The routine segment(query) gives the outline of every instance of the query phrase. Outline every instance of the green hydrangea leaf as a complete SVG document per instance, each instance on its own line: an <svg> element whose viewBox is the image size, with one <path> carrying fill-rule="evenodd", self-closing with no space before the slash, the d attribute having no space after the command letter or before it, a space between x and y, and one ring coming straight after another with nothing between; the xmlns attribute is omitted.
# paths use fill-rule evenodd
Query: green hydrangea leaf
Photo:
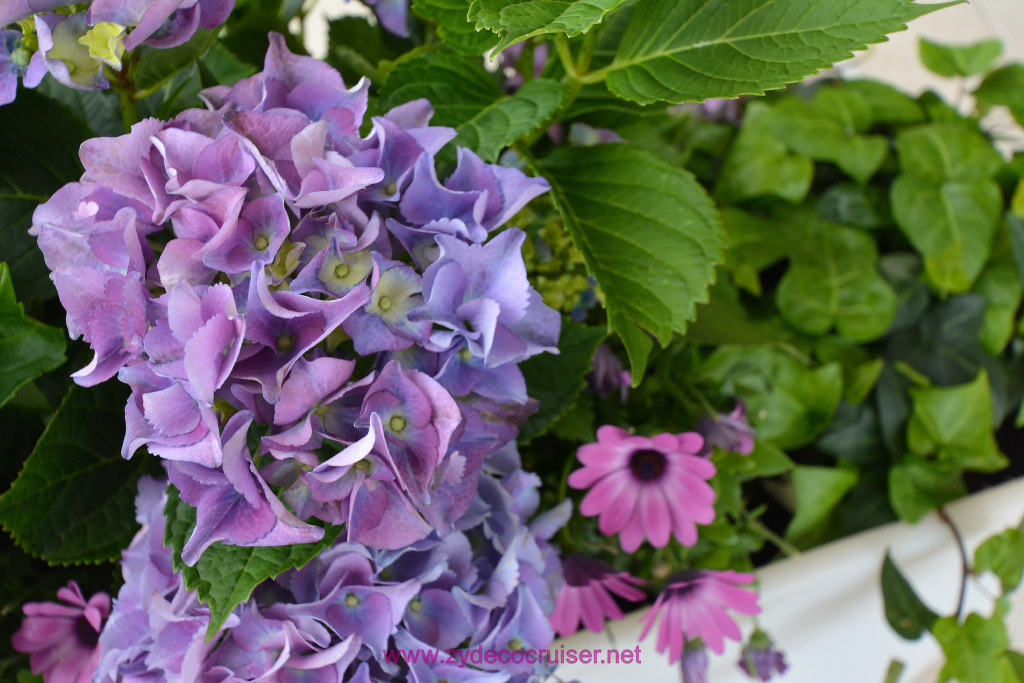
<svg viewBox="0 0 1024 683"><path fill-rule="evenodd" d="M922 38L919 45L921 62L931 71L943 77L971 76L988 71L1002 52L1002 43L997 39L986 40L974 44L963 46L944 45Z"/></svg>
<svg viewBox="0 0 1024 683"><path fill-rule="evenodd" d="M467 19L471 0L413 0L411 9L422 17L436 23L438 27L438 37L447 45L461 54L472 56L479 56L495 45L498 39L490 30L478 30L474 24Z"/></svg>
<svg viewBox="0 0 1024 683"><path fill-rule="evenodd" d="M142 48L143 52L135 71L135 85L139 92L151 93L180 72L194 64L210 47L217 39L218 31L214 29L205 30L201 29L184 44L167 49Z"/></svg>
<svg viewBox="0 0 1024 683"><path fill-rule="evenodd" d="M89 128L65 106L30 90L21 89L15 102L0 107L0 145L5 161L0 167L0 259L9 265L15 288L23 301L54 296L56 292L48 276L49 272L34 237L28 234L33 213L37 205L47 201L54 192L65 184L80 178L83 171L76 154L81 142L92 136Z"/></svg>
<svg viewBox="0 0 1024 683"><path fill-rule="evenodd" d="M400 60L385 81L381 95L381 106L386 109L424 96L434 104L436 112L431 124L454 126L459 133L453 144L469 147L487 161L495 162L501 150L540 127L560 108L567 94L565 86L550 79L533 79L512 95L503 95L496 81L475 61L455 55L443 53L431 53Z"/></svg>
<svg viewBox="0 0 1024 683"><path fill-rule="evenodd" d="M519 440L524 443L543 433L570 409L586 385L586 377L591 369L591 362L598 347L607 336L607 330L592 327L563 320L558 346L559 354L540 354L522 363L520 367L526 380L527 390L530 397L539 400L541 406L520 429Z"/></svg>
<svg viewBox="0 0 1024 683"><path fill-rule="evenodd" d="M671 166L648 151L621 144L586 147L561 147L540 163L540 169L552 186L553 197L574 242L604 294L610 329L620 334L630 358L634 383L640 382L650 345L648 331L664 346L695 317L695 305L708 301L708 286L714 279L714 265L722 259L723 238L715 207L698 182L687 171Z"/></svg>
<svg viewBox="0 0 1024 683"><path fill-rule="evenodd" d="M637 7L606 76L610 89L621 97L645 103L661 100L676 102L735 97L744 94L756 94L796 81L850 57L853 51L884 40L886 34L905 29L907 21L953 3L925 5L905 0L643 0Z"/></svg>
<svg viewBox="0 0 1024 683"><path fill-rule="evenodd" d="M10 490L0 498L0 521L16 542L28 552L55 564L71 564L117 560L138 528L134 518L134 502L138 477L155 467L156 459L140 456L125 462L120 453L124 430L124 406L129 392L127 387L116 382L109 382L90 388L73 386L43 434Z"/></svg>
<svg viewBox="0 0 1024 683"><path fill-rule="evenodd" d="M167 519L164 542L172 548L172 567L183 574L186 588L196 591L200 601L209 606L210 620L206 635L207 643L212 640L235 608L248 600L257 585L291 568L303 566L336 540L343 528L339 526L327 528L324 539L315 543L268 547L244 547L216 543L205 550L193 568L181 562L181 552L195 525L196 510L180 499L177 490L169 485L167 502L164 512Z"/></svg>
<svg viewBox="0 0 1024 683"><path fill-rule="evenodd" d="M886 618L892 628L905 639L914 640L920 637L924 631L930 631L939 617L923 603L887 552L881 569L881 584Z"/></svg>
<svg viewBox="0 0 1024 683"><path fill-rule="evenodd" d="M563 33L570 37L585 33L604 19L607 14L622 4L626 0L473 0L469 12L469 19L475 21L478 29L488 29L498 34L502 39L492 52L492 56L509 46L535 36L552 33Z"/></svg>
<svg viewBox="0 0 1024 683"><path fill-rule="evenodd" d="M19 388L48 371L55 369L64 361L66 344L64 331L25 316L22 304L17 301L9 269L6 263L0 263L0 406L6 404Z"/></svg>

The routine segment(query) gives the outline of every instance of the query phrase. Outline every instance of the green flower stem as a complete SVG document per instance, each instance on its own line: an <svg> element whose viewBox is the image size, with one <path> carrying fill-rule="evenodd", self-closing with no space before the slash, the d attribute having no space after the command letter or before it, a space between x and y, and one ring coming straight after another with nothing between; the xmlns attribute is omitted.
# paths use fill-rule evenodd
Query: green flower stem
<svg viewBox="0 0 1024 683"><path fill-rule="evenodd" d="M788 557L798 556L802 553L795 545L780 536L766 526L756 518L750 515L749 512L744 511L743 518L749 527L771 543L780 551Z"/></svg>
<svg viewBox="0 0 1024 683"><path fill-rule="evenodd" d="M572 56L569 44L568 39L564 34L557 34L554 40L557 55L570 79L571 80L579 80L580 76L577 70L575 61Z"/></svg>
<svg viewBox="0 0 1024 683"><path fill-rule="evenodd" d="M963 613L965 602L967 582L969 577L972 573L965 546L961 535L957 527L949 516L944 507L939 506L936 511L941 520L951 531L956 543L961 559L961 583L958 601L958 607L955 616L956 620L959 622Z"/></svg>

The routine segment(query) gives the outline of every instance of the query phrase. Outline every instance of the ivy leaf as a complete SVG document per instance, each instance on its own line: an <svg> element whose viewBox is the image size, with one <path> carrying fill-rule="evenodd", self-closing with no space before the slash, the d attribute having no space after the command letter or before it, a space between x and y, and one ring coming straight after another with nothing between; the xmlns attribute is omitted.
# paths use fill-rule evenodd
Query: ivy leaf
<svg viewBox="0 0 1024 683"><path fill-rule="evenodd" d="M81 142L91 136L89 129L66 107L35 92L22 89L14 102L0 107L0 147L3 151L5 161L0 168L0 261L7 262L16 290L23 300L52 297L56 294L35 238L27 234L36 205L47 201L54 192L68 182L78 179L83 172L76 153Z"/></svg>
<svg viewBox="0 0 1024 683"><path fill-rule="evenodd" d="M63 330L52 327L25 316L22 304L18 303L7 264L0 262L0 407L10 400L18 389L39 376L59 366L64 361L66 344Z"/></svg>
<svg viewBox="0 0 1024 683"><path fill-rule="evenodd" d="M469 12L469 20L476 21L477 29L490 29L500 36L501 40L491 53L492 57L505 48L534 36L551 33L563 33L570 37L585 33L603 20L608 13L622 4L626 0L473 0Z"/></svg>
<svg viewBox="0 0 1024 683"><path fill-rule="evenodd" d="M497 38L491 31L477 29L467 18L472 0L413 0L412 9L423 18L434 21L438 26L438 37L447 45L461 54L469 56L479 56L495 45Z"/></svg>
<svg viewBox="0 0 1024 683"><path fill-rule="evenodd" d="M786 143L789 149L817 160L833 162L844 172L859 183L865 183L880 167L888 153L889 143L883 136L862 134L871 124L871 110L866 101L856 93L835 88L821 90L813 102L793 96L784 100L773 109L772 130L775 136Z"/></svg>
<svg viewBox="0 0 1024 683"><path fill-rule="evenodd" d="M128 393L128 388L114 381L91 388L73 386L39 441L11 489L0 498L0 519L4 527L25 550L52 563L69 564L117 560L137 529L134 519L134 502L138 477L154 467L155 459L139 457L127 462L120 455L124 426L124 407Z"/></svg>
<svg viewBox="0 0 1024 683"><path fill-rule="evenodd" d="M623 98L648 103L660 100L679 102L757 94L796 81L851 56L851 52L884 40L887 33L905 29L907 21L953 3L923 5L904 0L831 0L809 3L805 0L647 0L637 3L635 13L606 76L609 88Z"/></svg>
<svg viewBox="0 0 1024 683"><path fill-rule="evenodd" d="M934 454L938 460L954 464L962 468L984 471L997 471L1009 463L1000 451L993 435L993 407L987 371L982 370L971 383L952 387L911 388L909 392L914 405L907 429L907 444L912 453L924 456Z"/></svg>
<svg viewBox="0 0 1024 683"><path fill-rule="evenodd" d="M176 75L196 62L217 39L218 29L200 29L184 44L168 49L157 49L144 47L139 63L135 71L135 86L140 92L151 93Z"/></svg>
<svg viewBox="0 0 1024 683"><path fill-rule="evenodd" d="M999 579L1004 593L1011 591L1020 583L1024 566L1024 535L1020 528L1012 528L987 538L976 550L974 556L974 567L977 572L992 571Z"/></svg>
<svg viewBox="0 0 1024 683"><path fill-rule="evenodd" d="M792 154L787 145L776 137L772 129L773 110L761 102L752 102L747 108L742 126L725 160L715 188L715 195L728 202L735 202L762 196L776 196L793 203L798 203L806 196L810 188L814 173L813 162L807 156Z"/></svg>
<svg viewBox="0 0 1024 683"><path fill-rule="evenodd" d="M747 401L751 421L757 430L759 441L766 441L786 451L810 444L832 423L843 394L842 365L834 362L812 369L784 352L765 346L720 346L695 373L698 380L724 394L737 396Z"/></svg>
<svg viewBox="0 0 1024 683"><path fill-rule="evenodd" d="M1017 311L1024 296L1024 286L1015 260L1011 251L1008 250L989 263L974 284L973 291L985 299L985 312L980 335L980 343L991 356L998 356L1010 341L1015 331Z"/></svg>
<svg viewBox="0 0 1024 683"><path fill-rule="evenodd" d="M907 456L889 470L888 479L890 504L901 520L912 523L916 522L933 509L963 496L967 492L961 477L961 468L950 463L938 462L915 456Z"/></svg>
<svg viewBox="0 0 1024 683"><path fill-rule="evenodd" d="M926 274L933 287L942 294L967 292L984 267L998 226L1003 204L1000 188L992 177L1003 163L999 155L980 134L954 124L932 124L901 131L897 141L902 174L892 183L891 194L894 218L901 229L924 259Z"/></svg>
<svg viewBox="0 0 1024 683"><path fill-rule="evenodd" d="M708 300L708 285L714 280L714 264L722 259L723 239L715 207L696 180L687 171L671 166L649 152L626 145L618 144L587 147L561 147L541 162L540 169L551 184L554 199L573 240L582 253L588 269L604 293L610 328L620 334L630 358L634 385L641 381L651 344L645 332L652 334L664 347L671 339L673 332L683 332L695 315L695 306Z"/></svg>
<svg viewBox="0 0 1024 683"><path fill-rule="evenodd" d="M786 537L799 543L805 541L826 524L831 513L850 489L857 483L858 473L854 470L835 467L825 467L800 465L795 467L792 473L792 481L796 499L795 513L785 532Z"/></svg>
<svg viewBox="0 0 1024 683"><path fill-rule="evenodd" d="M215 544L206 549L193 568L181 562L181 550L195 525L196 510L180 499L178 492L173 486L169 486L167 503L164 510L167 520L163 544L171 546L173 569L183 575L186 588L196 591L200 601L210 607L210 620L206 635L206 643L212 640L235 608L248 600L254 590L260 583L294 567L301 567L334 542L344 527L338 526L327 528L324 539L315 543L268 547L249 547Z"/></svg>
<svg viewBox="0 0 1024 683"><path fill-rule="evenodd" d="M908 640L916 640L926 631L930 631L939 617L923 603L887 552L881 569L881 582L886 618L890 625L899 635Z"/></svg>
<svg viewBox="0 0 1024 683"><path fill-rule="evenodd" d="M558 355L541 354L526 361L520 367L526 380L529 395L540 401L540 409L520 428L519 439L522 444L543 433L570 409L586 384L586 375L591 371L591 362L598 347L608 334L605 330L563 320Z"/></svg>
<svg viewBox="0 0 1024 683"><path fill-rule="evenodd" d="M947 77L970 76L988 71L1002 52L1002 43L997 39L986 40L971 45L961 46L944 45L922 38L919 45L921 61L927 69L941 76Z"/></svg>
<svg viewBox="0 0 1024 683"><path fill-rule="evenodd" d="M852 341L863 343L879 338L886 332L894 319L898 303L897 295L876 269L877 251L870 236L859 230L822 223L813 218L803 220L807 228L799 243L793 247L789 268L778 285L775 298L781 314L792 326L807 334L819 336L826 334L834 327L841 334Z"/></svg>
<svg viewBox="0 0 1024 683"><path fill-rule="evenodd" d="M1007 106L1018 123L1024 124L1024 65L1016 63L1005 66L990 73L979 86L974 95L979 105L984 108L996 105Z"/></svg>
<svg viewBox="0 0 1024 683"><path fill-rule="evenodd" d="M1017 683L1013 668L1006 658L1001 656L1010 645L1002 617L996 615L989 619L973 613L968 615L963 624L959 624L955 617L947 617L937 620L932 631L942 648L947 660L939 675L940 681L954 678L959 681L983 681L995 683Z"/></svg>
<svg viewBox="0 0 1024 683"><path fill-rule="evenodd" d="M453 126L459 132L454 144L470 147L487 161L495 161L501 150L540 127L559 109L567 94L565 86L549 79L533 79L512 95L503 96L496 82L479 64L467 58L444 53L432 53L399 61L386 80L381 95L381 106L386 109L424 96L434 103L435 115L432 124Z"/></svg>
<svg viewBox="0 0 1024 683"><path fill-rule="evenodd" d="M925 121L925 115L920 105L915 100L891 86L883 83L867 80L856 80L842 82L842 89L859 94L868 105L871 113L871 120L873 124L910 125Z"/></svg>

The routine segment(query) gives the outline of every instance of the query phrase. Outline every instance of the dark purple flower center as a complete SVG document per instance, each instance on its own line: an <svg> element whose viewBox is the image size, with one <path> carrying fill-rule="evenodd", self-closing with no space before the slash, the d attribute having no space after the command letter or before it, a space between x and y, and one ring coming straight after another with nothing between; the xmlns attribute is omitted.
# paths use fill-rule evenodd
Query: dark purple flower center
<svg viewBox="0 0 1024 683"><path fill-rule="evenodd" d="M666 461L665 455L659 451L651 449L641 449L633 452L630 456L629 463L629 467L635 476L642 481L653 481L659 479L664 472Z"/></svg>
<svg viewBox="0 0 1024 683"><path fill-rule="evenodd" d="M84 616L77 619L75 623L76 636L80 644L88 648L93 648L98 644L99 634Z"/></svg>

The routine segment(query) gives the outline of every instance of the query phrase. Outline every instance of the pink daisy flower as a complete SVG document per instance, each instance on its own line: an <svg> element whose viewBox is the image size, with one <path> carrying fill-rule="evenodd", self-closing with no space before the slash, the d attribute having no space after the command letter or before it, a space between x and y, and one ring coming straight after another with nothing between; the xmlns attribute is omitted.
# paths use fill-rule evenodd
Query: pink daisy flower
<svg viewBox="0 0 1024 683"><path fill-rule="evenodd" d="M590 630L598 633L602 631L606 619L618 620L623 618L624 614L610 594L614 594L630 601L637 601L645 598L645 593L630 584L643 585L644 581L624 572L618 572L605 563L574 553L563 560L563 573L565 582L557 597L555 609L550 618L553 629L565 638L577 631L581 622Z"/></svg>
<svg viewBox="0 0 1024 683"><path fill-rule="evenodd" d="M639 640L643 640L660 617L660 623L656 647L657 652L669 651L670 663L677 661L683 654L685 642L700 638L707 647L717 654L723 653L725 639L742 640L741 632L734 620L726 613L726 608L744 614L752 615L760 613L757 594L738 585L751 583L755 578L753 574L727 571L701 570L690 573L685 579L669 584L659 595L651 609L641 620L645 624Z"/></svg>
<svg viewBox="0 0 1024 683"><path fill-rule="evenodd" d="M693 546L697 540L696 524L709 524L715 517L713 505L715 495L707 481L715 474L715 467L707 460L696 455L703 446L703 438L695 433L672 434L664 433L651 437L633 436L621 428L605 425L597 430L598 442L581 446L577 456L584 467L573 472L568 479L569 485L577 489L590 489L579 506L580 513L586 516L599 515L598 527L606 535L620 533L620 544L625 552L634 552L646 538L654 547L664 547L672 534L682 545Z"/></svg>
<svg viewBox="0 0 1024 683"><path fill-rule="evenodd" d="M30 602L23 605L24 618L20 630L12 636L13 649L30 654L31 673L42 676L47 683L88 683L98 666L100 654L99 634L110 611L110 597L105 593L98 593L86 601L77 583L71 580L67 586L58 590L57 597L67 605L48 602Z"/></svg>

